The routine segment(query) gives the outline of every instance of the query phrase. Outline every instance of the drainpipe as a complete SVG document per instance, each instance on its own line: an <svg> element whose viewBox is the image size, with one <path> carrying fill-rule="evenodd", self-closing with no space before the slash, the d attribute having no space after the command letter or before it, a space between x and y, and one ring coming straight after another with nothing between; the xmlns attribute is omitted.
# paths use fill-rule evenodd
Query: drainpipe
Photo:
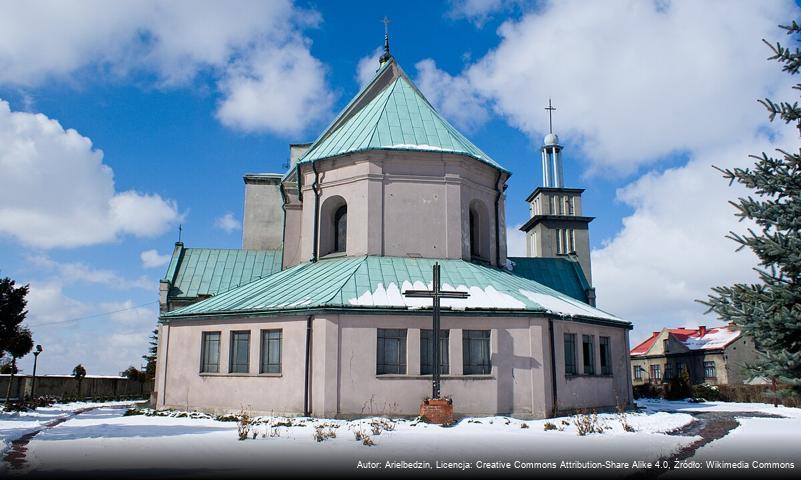
<svg viewBox="0 0 801 480"><path fill-rule="evenodd" d="M500 235L499 212L499 204L502 193L501 187L499 186L501 178L502 173L499 169L498 174L496 181L496 189L495 212L495 226L496 234L495 238L496 260L496 267L501 268L500 261Z"/></svg>
<svg viewBox="0 0 801 480"><path fill-rule="evenodd" d="M311 261L315 263L318 259L319 223L319 205L320 201L319 182L319 173L316 168L316 162L312 162L312 167L315 177L312 187L315 195L313 241L313 253Z"/></svg>
<svg viewBox="0 0 801 480"><path fill-rule="evenodd" d="M301 185L301 178L302 180L300 169L300 165L296 165L296 180L298 191L298 199L302 204L303 200Z"/></svg>
<svg viewBox="0 0 801 480"><path fill-rule="evenodd" d="M557 382L556 371L556 362L555 347L553 323L553 319L549 317L548 321L550 348L551 366L552 388L552 412L551 416L552 418L557 416L558 408Z"/></svg>
<svg viewBox="0 0 801 480"><path fill-rule="evenodd" d="M307 315L306 336L306 344L305 365L304 388L304 416L308 417L311 415L309 397L310 393L310 367L311 345L312 325L313 315Z"/></svg>
<svg viewBox="0 0 801 480"><path fill-rule="evenodd" d="M283 182L279 183L279 191L281 195L282 199L283 220L282 233L282 241L281 268L283 271L284 265L284 254L286 246L285 244L286 236L286 224L287 208L288 198Z"/></svg>

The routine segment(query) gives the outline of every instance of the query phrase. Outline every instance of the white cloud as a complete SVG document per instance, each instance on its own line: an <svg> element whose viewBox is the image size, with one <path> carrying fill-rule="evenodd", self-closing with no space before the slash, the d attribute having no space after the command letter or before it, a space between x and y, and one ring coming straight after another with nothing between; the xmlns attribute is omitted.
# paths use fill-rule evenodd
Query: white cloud
<svg viewBox="0 0 801 480"><path fill-rule="evenodd" d="M480 28L497 13L502 10L506 10L518 4L525 3L523 0L451 0L451 7L448 12L448 16L455 19L466 19L475 25Z"/></svg>
<svg viewBox="0 0 801 480"><path fill-rule="evenodd" d="M241 230L242 226L240 221L229 212L220 217L215 220L215 227L219 228L223 230L227 233L230 233L234 231Z"/></svg>
<svg viewBox="0 0 801 480"><path fill-rule="evenodd" d="M490 116L485 106L486 100L482 98L470 84L466 78L461 76L452 76L436 67L435 61L429 59L418 62L415 66L417 73L416 84L431 103L452 122L461 129L472 130L486 122Z"/></svg>
<svg viewBox="0 0 801 480"><path fill-rule="evenodd" d="M707 325L718 323L713 315L703 315L706 308L693 300L705 300L712 287L754 280L757 258L748 248L736 253L737 244L724 236L730 231L744 232L748 224L737 222L734 207L727 202L753 193L736 183L731 187L712 166L745 168L754 162L746 156L764 151L771 153L776 146L765 139L748 136L731 147L699 151L686 165L657 173L649 173L618 191L618 199L633 208L634 212L623 220L624 228L601 248L592 252L593 277L600 307L635 323L632 341L638 341L664 326ZM795 134L790 127L787 137Z"/></svg>
<svg viewBox="0 0 801 480"><path fill-rule="evenodd" d="M171 260L171 255L162 255L155 249L150 249L140 253L140 257L142 264L144 268L155 268L160 267L167 264Z"/></svg>
<svg viewBox="0 0 801 480"><path fill-rule="evenodd" d="M797 16L798 8L791 2L651 2L633 1L587 2L575 0L548 3L517 21L506 21L499 29L500 45L457 76L491 104L496 113L530 136L535 145L540 143L542 133L547 130L547 119L543 107L551 96L557 108L554 119L555 130L571 145L581 144L590 172L630 173L671 153L725 145L764 123L765 117L756 99L787 87L791 79L774 64L764 61L769 53L760 38L781 38L782 32L775 26ZM454 83L440 82L443 96Z"/></svg>
<svg viewBox="0 0 801 480"><path fill-rule="evenodd" d="M364 87L374 78L379 65L379 60L383 52L383 46L379 46L370 53L359 60L357 66L356 79L360 87Z"/></svg>
<svg viewBox="0 0 801 480"><path fill-rule="evenodd" d="M89 0L74 4L43 0L5 4L0 19L0 84L22 87L38 87L54 80L82 85L87 78L118 79L134 76L151 79L160 87L190 86L202 72L210 74L225 96L218 116L226 125L251 131L295 132L328 107L325 71L309 51L309 41L302 36L302 29L316 26L322 20L316 12L295 7L290 0L261 1L237 0L222 2L207 0L178 0L167 2L151 0ZM270 99L270 92L281 98L280 103ZM257 103L246 106L247 100ZM294 107L300 110L287 114ZM312 108L309 114L302 108Z"/></svg>
<svg viewBox="0 0 801 480"><path fill-rule="evenodd" d="M153 291L157 289L157 283L143 275L136 279L127 279L109 270L95 269L79 262L58 262L45 255L31 255L27 257L29 264L41 270L55 273L58 279L62 282L73 284L78 282L96 284L118 289L126 289L135 288Z"/></svg>
<svg viewBox="0 0 801 480"><path fill-rule="evenodd" d="M526 257L526 234L520 230L521 224L511 227L507 227L506 232L507 256L512 257Z"/></svg>
<svg viewBox="0 0 801 480"><path fill-rule="evenodd" d="M26 321L32 330L35 343L44 345L44 352L39 358L37 372L44 374L69 374L75 364L82 363L90 374L116 374L131 365L139 366L142 362L141 357L147 352L149 335L157 323L157 305L138 306L133 300L100 302L88 302L75 299L64 292L64 283L59 280L32 281L28 301L29 312ZM27 374L32 371L33 355L28 355L20 360L19 365ZM114 312L107 315L99 315L107 312Z"/></svg>
<svg viewBox="0 0 801 480"><path fill-rule="evenodd" d="M325 79L326 67L311 55L305 41L298 40L294 43L275 48L266 48L254 52L245 59L234 64L220 83L220 87L225 96L216 113L218 119L226 126L250 132L261 131L270 131L282 134L298 134L307 126L325 116L330 111L335 96L328 91Z"/></svg>
<svg viewBox="0 0 801 480"><path fill-rule="evenodd" d="M84 246L113 241L121 235L128 234L140 237L153 237L162 233L180 218L175 203L155 195L142 194L134 191L116 192L112 169L103 163L103 151L93 148L92 141L72 129L64 129L58 122L43 115L24 112L12 112L8 103L0 100L0 176L0 234L12 237L26 245L43 248Z"/></svg>

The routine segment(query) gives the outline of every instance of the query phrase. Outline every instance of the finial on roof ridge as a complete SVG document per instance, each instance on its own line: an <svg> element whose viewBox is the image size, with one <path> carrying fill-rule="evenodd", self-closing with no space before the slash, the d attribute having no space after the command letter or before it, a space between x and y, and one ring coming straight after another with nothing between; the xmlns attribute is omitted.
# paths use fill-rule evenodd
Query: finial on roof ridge
<svg viewBox="0 0 801 480"><path fill-rule="evenodd" d="M379 60L379 68L393 58L390 52L389 46L388 25L390 21L386 15L382 21L384 24L385 30L384 52Z"/></svg>

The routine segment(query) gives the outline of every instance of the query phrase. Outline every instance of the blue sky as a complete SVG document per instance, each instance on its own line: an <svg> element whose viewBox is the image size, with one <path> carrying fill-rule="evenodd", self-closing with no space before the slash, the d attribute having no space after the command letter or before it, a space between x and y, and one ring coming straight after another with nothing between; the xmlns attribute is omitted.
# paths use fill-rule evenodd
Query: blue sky
<svg viewBox="0 0 801 480"><path fill-rule="evenodd" d="M769 125L755 99L767 95L789 97L791 79L769 62L760 38L785 39L775 25L799 16L793 2L530 2L507 0L473 0L447 2L242 2L229 9L212 2L85 2L75 5L43 2L0 3L0 71L0 110L0 165L7 173L0 186L0 274L32 285L29 324L45 350L39 362L44 373L64 373L81 361L91 373L112 374L139 362L157 315L157 286L181 222L187 246L240 247L244 172L282 171L290 143L311 141L360 88L360 83L375 67L383 36L382 16L389 16L392 54L434 104L476 144L512 172L506 199L511 254L520 253L522 242L514 227L527 220L526 195L541 182L538 147L547 128L546 103L553 96L555 129L564 143L566 185L585 188L584 213L596 217L590 227L594 277L600 306L636 323L633 341L662 326L717 324L695 303L711 286L752 278L753 256L735 252L723 235L736 226L726 201L743 192L727 187L710 165L745 166L747 154L778 147L795 138L779 125Z"/></svg>

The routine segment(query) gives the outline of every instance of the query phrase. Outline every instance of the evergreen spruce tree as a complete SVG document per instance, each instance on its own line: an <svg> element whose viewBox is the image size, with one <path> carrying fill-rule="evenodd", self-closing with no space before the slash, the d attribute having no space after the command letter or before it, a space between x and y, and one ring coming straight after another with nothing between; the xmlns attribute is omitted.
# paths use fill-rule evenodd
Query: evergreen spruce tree
<svg viewBox="0 0 801 480"><path fill-rule="evenodd" d="M151 379L155 378L158 337L158 330L157 328L153 330L149 340L149 345L148 354L141 357L146 361L144 369L144 373L147 379Z"/></svg>
<svg viewBox="0 0 801 480"><path fill-rule="evenodd" d="M758 360L747 366L752 377L765 377L775 381L801 391L801 154L779 150L775 157L764 153L751 157L756 160L753 168L718 169L731 184L736 181L754 192L755 196L750 196L731 203L737 208L736 217L753 221L758 228L748 230L749 234L741 235L731 232L727 237L740 244L738 250L749 247L759 259L757 283L715 287L704 303L723 320L733 322L747 335L752 337L759 353ZM783 101L776 103L769 99L759 100L767 108L771 122L778 117L786 123L796 123L801 129L801 108L796 101ZM782 70L795 76L801 67L801 51L766 42L774 54L769 58L783 64ZM797 37L801 32L801 27L794 20L790 26L781 26L788 34ZM801 83L793 87L801 91Z"/></svg>

